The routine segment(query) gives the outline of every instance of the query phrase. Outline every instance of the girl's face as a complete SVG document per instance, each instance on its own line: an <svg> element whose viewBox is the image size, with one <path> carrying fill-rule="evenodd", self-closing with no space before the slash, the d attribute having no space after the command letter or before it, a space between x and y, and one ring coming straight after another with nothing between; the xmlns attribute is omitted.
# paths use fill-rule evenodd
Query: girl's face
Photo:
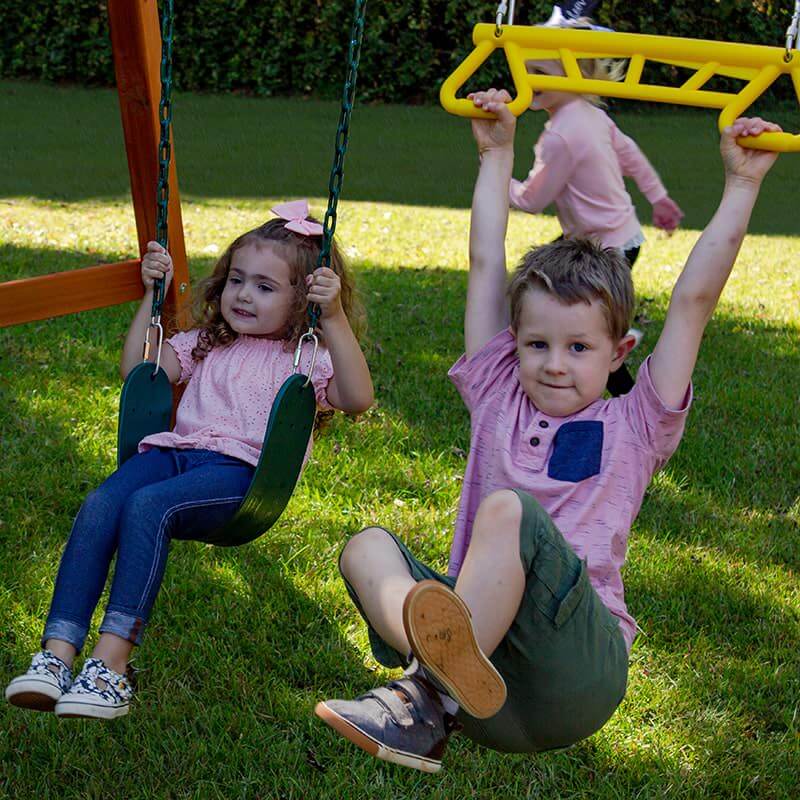
<svg viewBox="0 0 800 800"><path fill-rule="evenodd" d="M250 243L236 250L233 255L227 279L221 297L221 313L228 325L239 334L258 336L280 335L286 326L292 309L296 291L291 282L291 267L283 256L283 249L268 243Z"/></svg>
<svg viewBox="0 0 800 800"><path fill-rule="evenodd" d="M534 91L533 101L529 107L533 110L545 110L551 113L558 108L575 99L578 95L566 92L552 91ZM527 72L532 75L565 76L565 73L559 61L554 60L548 60L534 61L526 61Z"/></svg>

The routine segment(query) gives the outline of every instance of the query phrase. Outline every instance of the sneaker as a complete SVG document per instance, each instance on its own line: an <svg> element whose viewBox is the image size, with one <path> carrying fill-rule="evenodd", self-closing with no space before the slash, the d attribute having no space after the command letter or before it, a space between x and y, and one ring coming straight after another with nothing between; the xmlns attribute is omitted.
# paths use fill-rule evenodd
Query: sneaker
<svg viewBox="0 0 800 800"><path fill-rule="evenodd" d="M19 707L48 712L53 711L57 701L69 690L72 683L71 669L63 661L48 650L42 650L33 656L30 667L26 673L15 678L10 682L5 691L5 697L12 704Z"/></svg>
<svg viewBox="0 0 800 800"><path fill-rule="evenodd" d="M434 687L422 678L416 676L392 682L351 701L339 700L325 700L316 705L315 714L344 737L377 758L428 773L438 772L441 768L441 761L448 737L458 726L453 717L445 712Z"/></svg>
<svg viewBox="0 0 800 800"><path fill-rule="evenodd" d="M55 714L60 717L80 717L106 719L112 719L127 714L134 691L134 672L129 664L125 676L112 670L99 658L89 658L85 662L81 671L75 678L69 691L62 696L55 705Z"/></svg>
<svg viewBox="0 0 800 800"><path fill-rule="evenodd" d="M495 715L504 705L507 695L506 685L500 674L481 650L476 640L469 610L460 597L450 588L435 580L420 581L408 594L403 605L403 624L413 653L429 678L471 716L482 719Z"/></svg>

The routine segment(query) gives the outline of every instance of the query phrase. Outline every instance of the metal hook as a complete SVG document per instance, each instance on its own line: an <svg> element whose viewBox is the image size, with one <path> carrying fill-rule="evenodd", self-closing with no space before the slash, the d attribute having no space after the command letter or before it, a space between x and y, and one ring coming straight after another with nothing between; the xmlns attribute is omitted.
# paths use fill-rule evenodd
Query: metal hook
<svg viewBox="0 0 800 800"><path fill-rule="evenodd" d="M293 365L294 373L297 373L301 356L302 347L305 340L312 340L314 345L308 373L308 377L302 388L304 388L310 384L316 360L319 342L318 338L314 332L314 328L310 327L307 332L300 337L294 354Z"/></svg>
<svg viewBox="0 0 800 800"><path fill-rule="evenodd" d="M160 366L160 360L163 342L163 328L158 318L152 318L147 328L145 335L145 339L143 351L143 361L149 361L150 349L151 349L150 336L151 329L156 329L158 333L157 346L157 350L155 366L153 377L157 376Z"/></svg>
<svg viewBox="0 0 800 800"><path fill-rule="evenodd" d="M792 60L793 55L792 52L797 41L798 33L800 26L800 0L796 0L794 12L786 32L784 62L787 63Z"/></svg>

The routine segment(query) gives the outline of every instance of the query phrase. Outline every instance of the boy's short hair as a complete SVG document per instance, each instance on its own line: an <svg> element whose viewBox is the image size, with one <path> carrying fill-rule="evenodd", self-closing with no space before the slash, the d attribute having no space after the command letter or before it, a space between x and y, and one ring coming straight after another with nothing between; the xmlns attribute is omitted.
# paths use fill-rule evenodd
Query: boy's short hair
<svg viewBox="0 0 800 800"><path fill-rule="evenodd" d="M548 244L535 247L528 251L516 269L508 288L511 307L511 327L515 332L518 328L523 298L529 289L536 288L544 290L566 305L582 302L589 304L596 299L600 301L611 338L616 342L625 335L630 326L634 303L634 294L630 268L623 254L616 248L605 248L588 240L574 239L562 239Z"/></svg>

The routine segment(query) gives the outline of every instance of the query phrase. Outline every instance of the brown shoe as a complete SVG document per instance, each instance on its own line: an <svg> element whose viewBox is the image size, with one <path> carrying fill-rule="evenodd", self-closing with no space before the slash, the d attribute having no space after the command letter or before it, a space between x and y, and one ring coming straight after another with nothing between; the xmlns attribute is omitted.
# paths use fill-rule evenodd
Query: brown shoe
<svg viewBox="0 0 800 800"><path fill-rule="evenodd" d="M476 640L468 608L457 594L445 585L435 580L422 580L407 594L403 608L404 627L413 653L428 676L436 682L471 716L482 719L495 715L505 703L507 694L506 686L502 677L481 650Z"/></svg>

